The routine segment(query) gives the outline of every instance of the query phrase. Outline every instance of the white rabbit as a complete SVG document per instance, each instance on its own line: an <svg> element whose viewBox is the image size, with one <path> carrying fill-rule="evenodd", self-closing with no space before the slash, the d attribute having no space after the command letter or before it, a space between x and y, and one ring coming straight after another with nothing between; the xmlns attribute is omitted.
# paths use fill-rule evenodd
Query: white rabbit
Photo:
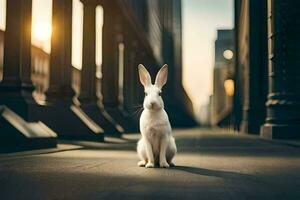
<svg viewBox="0 0 300 200"><path fill-rule="evenodd" d="M168 72L168 66L165 64L159 71L156 77L154 86L152 83L150 75L144 66L140 64L138 67L140 82L144 85L145 96L143 105L144 109L141 115L140 120L140 131L142 136L137 145L137 152L140 159L137 166L144 166L147 168L151 168L159 164L160 167L166 168L170 166L174 166L172 160L176 153L177 149L173 135L172 137L172 132L171 127L168 116L164 108L164 104L161 95L161 89L165 84L167 80Z"/></svg>

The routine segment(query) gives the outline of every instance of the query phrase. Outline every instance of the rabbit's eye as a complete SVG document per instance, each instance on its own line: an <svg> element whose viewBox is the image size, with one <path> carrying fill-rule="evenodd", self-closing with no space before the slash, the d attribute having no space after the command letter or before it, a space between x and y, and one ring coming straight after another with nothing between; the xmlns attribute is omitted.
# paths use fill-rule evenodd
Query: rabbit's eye
<svg viewBox="0 0 300 200"><path fill-rule="evenodd" d="M147 96L148 95L145 91L145 96Z"/></svg>
<svg viewBox="0 0 300 200"><path fill-rule="evenodd" d="M158 95L161 96L161 92L159 92Z"/></svg>

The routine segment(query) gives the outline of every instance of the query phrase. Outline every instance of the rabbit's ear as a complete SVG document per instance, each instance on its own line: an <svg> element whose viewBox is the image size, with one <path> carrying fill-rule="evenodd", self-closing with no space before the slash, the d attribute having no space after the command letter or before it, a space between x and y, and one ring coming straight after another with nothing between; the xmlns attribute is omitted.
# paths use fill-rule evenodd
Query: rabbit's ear
<svg viewBox="0 0 300 200"><path fill-rule="evenodd" d="M167 82L168 70L168 66L166 63L159 71L157 75L155 80L155 84L158 88L162 88L166 83Z"/></svg>
<svg viewBox="0 0 300 200"><path fill-rule="evenodd" d="M151 78L149 73L145 67L141 64L139 64L138 67L138 69L140 81L143 85L145 87L149 86L150 84L151 86Z"/></svg>

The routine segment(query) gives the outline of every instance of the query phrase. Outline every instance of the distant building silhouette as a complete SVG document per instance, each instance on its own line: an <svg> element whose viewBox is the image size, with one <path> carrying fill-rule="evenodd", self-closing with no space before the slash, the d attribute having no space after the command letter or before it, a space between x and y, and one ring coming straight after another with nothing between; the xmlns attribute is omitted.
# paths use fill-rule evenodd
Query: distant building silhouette
<svg viewBox="0 0 300 200"><path fill-rule="evenodd" d="M234 30L218 30L217 34L217 38L215 42L215 60L213 80L212 110L211 121L213 125L225 126L229 126L231 122L232 112L233 97L228 90L233 90L233 86L232 81L234 74L234 61L235 57L234 42Z"/></svg>

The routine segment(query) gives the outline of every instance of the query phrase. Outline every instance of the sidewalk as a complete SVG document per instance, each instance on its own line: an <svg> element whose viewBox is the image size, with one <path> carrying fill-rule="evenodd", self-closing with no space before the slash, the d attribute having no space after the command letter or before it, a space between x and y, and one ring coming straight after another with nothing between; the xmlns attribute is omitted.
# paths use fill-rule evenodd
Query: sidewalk
<svg viewBox="0 0 300 200"><path fill-rule="evenodd" d="M219 199L300 199L300 148L269 141L262 140L252 136L231 134L223 130L196 129L174 130L179 153L175 159L176 167L167 169L147 169L137 167L137 158L135 150L135 142L139 135L125 135L126 140L109 141L111 143L75 142L62 141L58 150L44 151L38 151L5 155L0 155L0 199L122 199L206 199L210 200Z"/></svg>

